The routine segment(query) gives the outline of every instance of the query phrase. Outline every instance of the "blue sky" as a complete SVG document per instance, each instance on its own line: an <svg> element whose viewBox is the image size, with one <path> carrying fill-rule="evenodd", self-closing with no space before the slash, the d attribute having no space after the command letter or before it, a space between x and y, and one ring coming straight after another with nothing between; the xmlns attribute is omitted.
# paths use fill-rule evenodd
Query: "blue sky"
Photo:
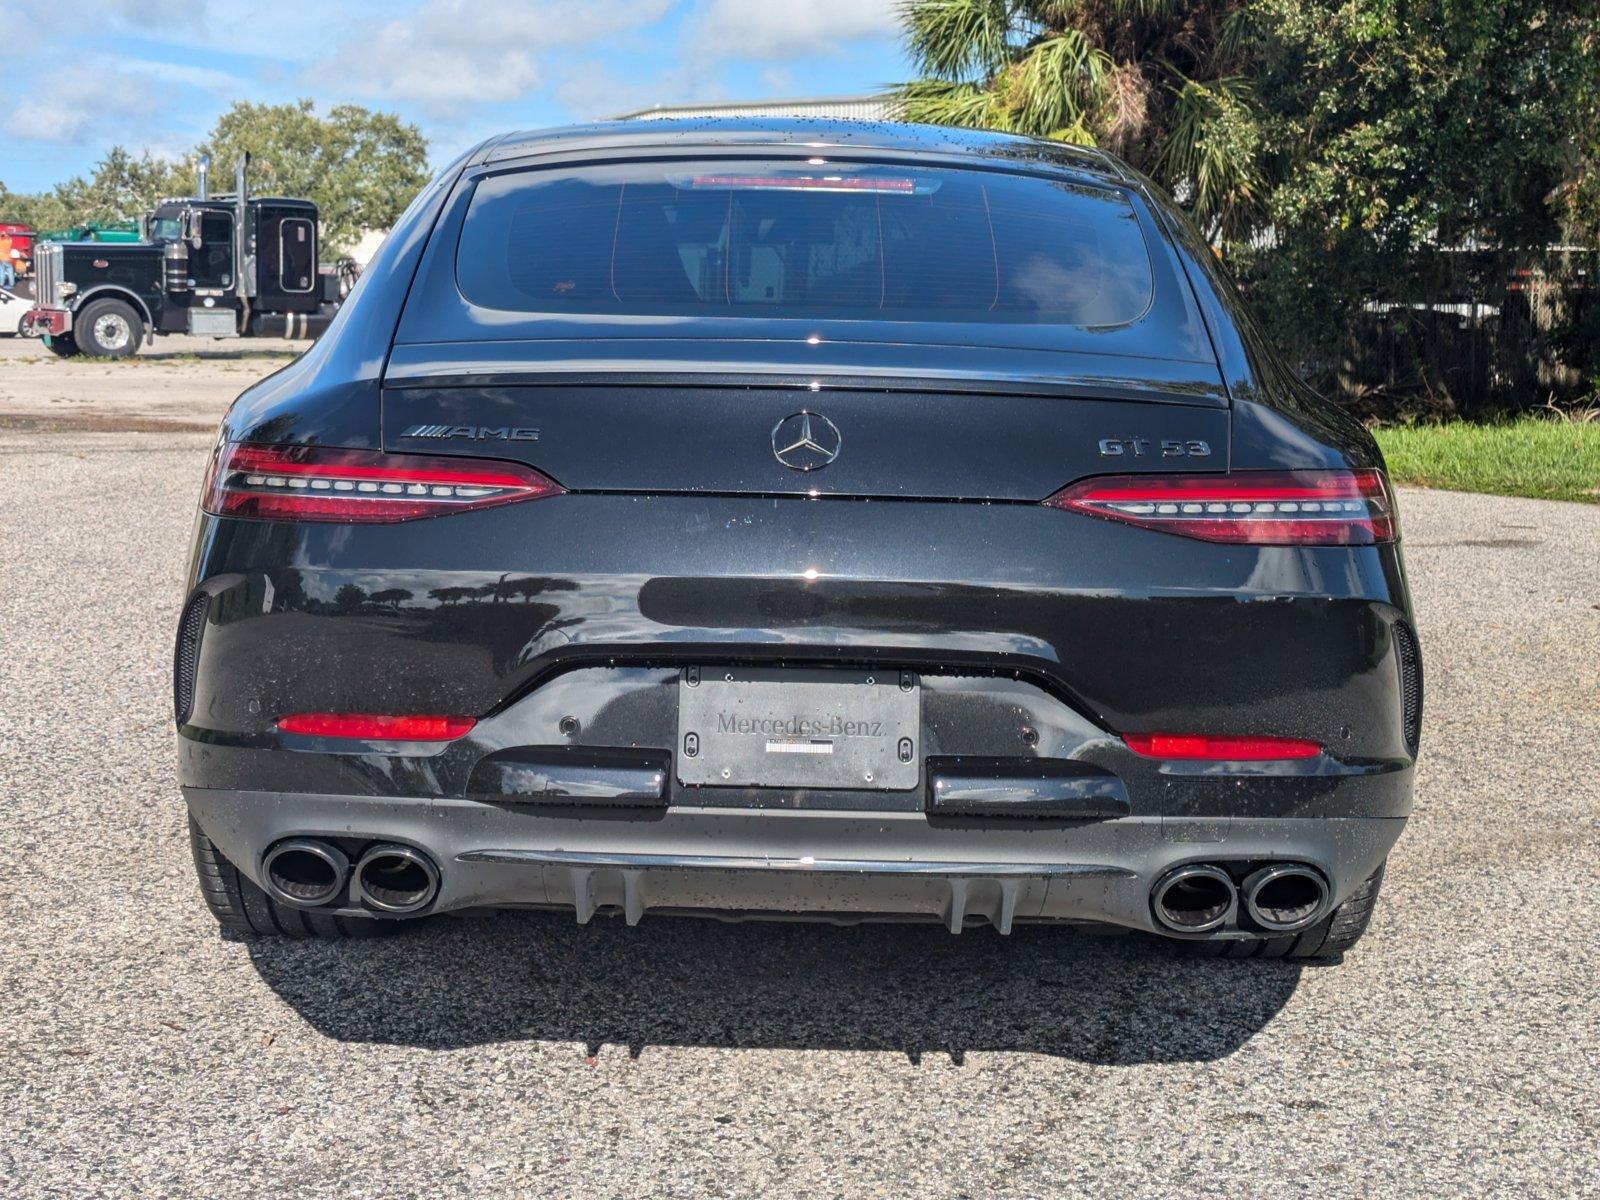
<svg viewBox="0 0 1600 1200"><path fill-rule="evenodd" d="M650 104L863 93L907 76L890 0L97 0L0 0L0 23L27 52L7 59L0 95L0 180L13 191L36 191L87 170L114 143L176 157L191 148L235 99L275 102L307 97L322 107L349 101L389 109L422 126L438 163L490 133L610 115Z"/></svg>

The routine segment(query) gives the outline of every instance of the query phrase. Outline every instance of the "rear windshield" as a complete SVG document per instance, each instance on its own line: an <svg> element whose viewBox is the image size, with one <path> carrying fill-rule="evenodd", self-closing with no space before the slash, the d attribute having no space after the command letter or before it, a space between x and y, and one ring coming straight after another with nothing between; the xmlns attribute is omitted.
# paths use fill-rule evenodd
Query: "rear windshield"
<svg viewBox="0 0 1600 1200"><path fill-rule="evenodd" d="M517 173L488 178L477 185L460 241L456 274L464 296L476 306L533 313L977 322L1087 326L1119 325L1140 318L1152 301L1151 265L1135 214L1121 193L1036 176L890 165L720 161L705 164L659 163Z"/></svg>

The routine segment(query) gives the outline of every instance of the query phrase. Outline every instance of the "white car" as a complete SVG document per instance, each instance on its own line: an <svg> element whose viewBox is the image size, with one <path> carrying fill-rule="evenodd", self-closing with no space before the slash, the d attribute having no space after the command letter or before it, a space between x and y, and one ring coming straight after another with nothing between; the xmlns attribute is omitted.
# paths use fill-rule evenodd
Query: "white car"
<svg viewBox="0 0 1600 1200"><path fill-rule="evenodd" d="M15 291L0 287L0 336L9 337L17 335L22 316L34 305L32 299Z"/></svg>

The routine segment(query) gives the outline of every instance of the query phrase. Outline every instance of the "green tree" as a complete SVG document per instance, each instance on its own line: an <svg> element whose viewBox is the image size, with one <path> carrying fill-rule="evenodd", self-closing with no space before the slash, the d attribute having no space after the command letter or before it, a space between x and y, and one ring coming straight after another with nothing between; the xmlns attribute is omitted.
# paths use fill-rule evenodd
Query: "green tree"
<svg viewBox="0 0 1600 1200"><path fill-rule="evenodd" d="M25 223L35 229L48 229L62 227L69 223L70 215L53 193L13 193L0 182L0 221Z"/></svg>
<svg viewBox="0 0 1600 1200"><path fill-rule="evenodd" d="M1264 153L1253 86L1246 72L1251 47L1245 41L1244 0L1192 3L1181 0L909 0L902 8L909 53L922 77L894 89L907 119L1030 134L1109 149L1180 194L1209 234L1234 237L1248 231L1260 211Z"/></svg>
<svg viewBox="0 0 1600 1200"><path fill-rule="evenodd" d="M1600 247L1600 0L949 0L908 0L903 9L907 46L923 77L897 89L907 118L1021 132L1107 147L1162 183L1190 210L1213 243L1245 276L1273 338L1298 362L1317 365L1323 383L1344 383L1339 366L1367 335L1372 299L1435 312L1438 304L1474 300L1498 306L1512 269L1533 265L1544 276L1567 268L1547 248L1562 241L1593 252ZM1559 286L1535 307L1524 374L1542 381L1583 371L1600 378L1600 305L1575 303Z"/></svg>
<svg viewBox="0 0 1600 1200"><path fill-rule="evenodd" d="M101 160L89 180L74 179L54 189L57 197L72 210L77 221L109 221L138 219L162 199L188 190L188 173L183 166L156 157L146 151L137 156L121 146L113 146Z"/></svg>
<svg viewBox="0 0 1600 1200"><path fill-rule="evenodd" d="M372 593L368 598L372 603L388 605L397 612L404 602L412 598L413 594L410 590L401 588L394 588L380 590Z"/></svg>
<svg viewBox="0 0 1600 1200"><path fill-rule="evenodd" d="M427 180L427 142L417 127L389 113L373 111L358 105L340 105L319 116L311 100L288 104L235 103L219 120L199 151L210 154L217 189L231 188L231 174L241 153L251 153L252 190L311 198L319 205L325 246L334 250L350 248L364 230L388 228Z"/></svg>
<svg viewBox="0 0 1600 1200"><path fill-rule="evenodd" d="M1255 281L1260 310L1280 344L1298 359L1336 362L1360 332L1362 303L1372 299L1428 305L1450 300L1501 303L1505 282L1518 265L1561 266L1547 248L1561 242L1600 248L1600 5L1591 0L1251 0L1252 71L1263 106L1263 135L1276 161L1261 220L1267 237L1231 248L1234 259ZM1559 303L1539 316L1529 355L1562 354L1576 366L1595 361L1600 348L1562 334L1569 315ZM1529 368L1548 377L1547 362Z"/></svg>
<svg viewBox="0 0 1600 1200"><path fill-rule="evenodd" d="M37 229L56 229L93 221L137 220L162 198L187 191L191 173L186 166L155 157L147 151L137 155L120 146L111 147L88 178L75 177L56 186L51 192L30 195L9 193L0 184L0 209L5 219L25 221Z"/></svg>

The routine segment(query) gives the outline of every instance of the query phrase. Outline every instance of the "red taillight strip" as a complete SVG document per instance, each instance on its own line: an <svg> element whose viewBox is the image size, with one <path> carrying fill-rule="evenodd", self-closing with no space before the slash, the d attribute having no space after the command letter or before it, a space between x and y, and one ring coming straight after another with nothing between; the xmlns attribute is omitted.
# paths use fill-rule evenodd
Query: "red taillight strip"
<svg viewBox="0 0 1600 1200"><path fill-rule="evenodd" d="M1367 545L1394 541L1398 535L1393 503L1381 470L1364 469L1355 471L1238 472L1225 475L1120 476L1088 479L1064 489L1044 501L1053 507L1209 541L1266 545Z"/></svg>
<svg viewBox="0 0 1600 1200"><path fill-rule="evenodd" d="M220 449L207 485L204 508L213 514L263 519L357 523L404 521L562 494L561 486L530 467L501 461L391 454L365 450L231 443Z"/></svg>
<svg viewBox="0 0 1600 1200"><path fill-rule="evenodd" d="M720 175L699 175L692 178L691 186L723 189L909 193L915 191L915 181L911 179L863 177Z"/></svg>
<svg viewBox="0 0 1600 1200"><path fill-rule="evenodd" d="M340 477L356 479L391 479L397 481L453 482L503 486L524 486L527 480L525 471L489 459L482 463L433 457L371 454L372 459L382 458L384 462L364 461L371 452L322 449L310 447L283 447L237 442L229 464L236 470L315 476L335 470Z"/></svg>
<svg viewBox="0 0 1600 1200"><path fill-rule="evenodd" d="M1228 736L1164 734L1126 734L1123 741L1136 753L1145 757L1176 760L1242 761L1290 760L1312 758L1322 753L1322 747L1314 741L1268 736Z"/></svg>
<svg viewBox="0 0 1600 1200"><path fill-rule="evenodd" d="M282 732L315 736L371 740L446 741L461 737L473 728L476 718L455 716L330 713L313 712L285 715L276 721L277 728Z"/></svg>

